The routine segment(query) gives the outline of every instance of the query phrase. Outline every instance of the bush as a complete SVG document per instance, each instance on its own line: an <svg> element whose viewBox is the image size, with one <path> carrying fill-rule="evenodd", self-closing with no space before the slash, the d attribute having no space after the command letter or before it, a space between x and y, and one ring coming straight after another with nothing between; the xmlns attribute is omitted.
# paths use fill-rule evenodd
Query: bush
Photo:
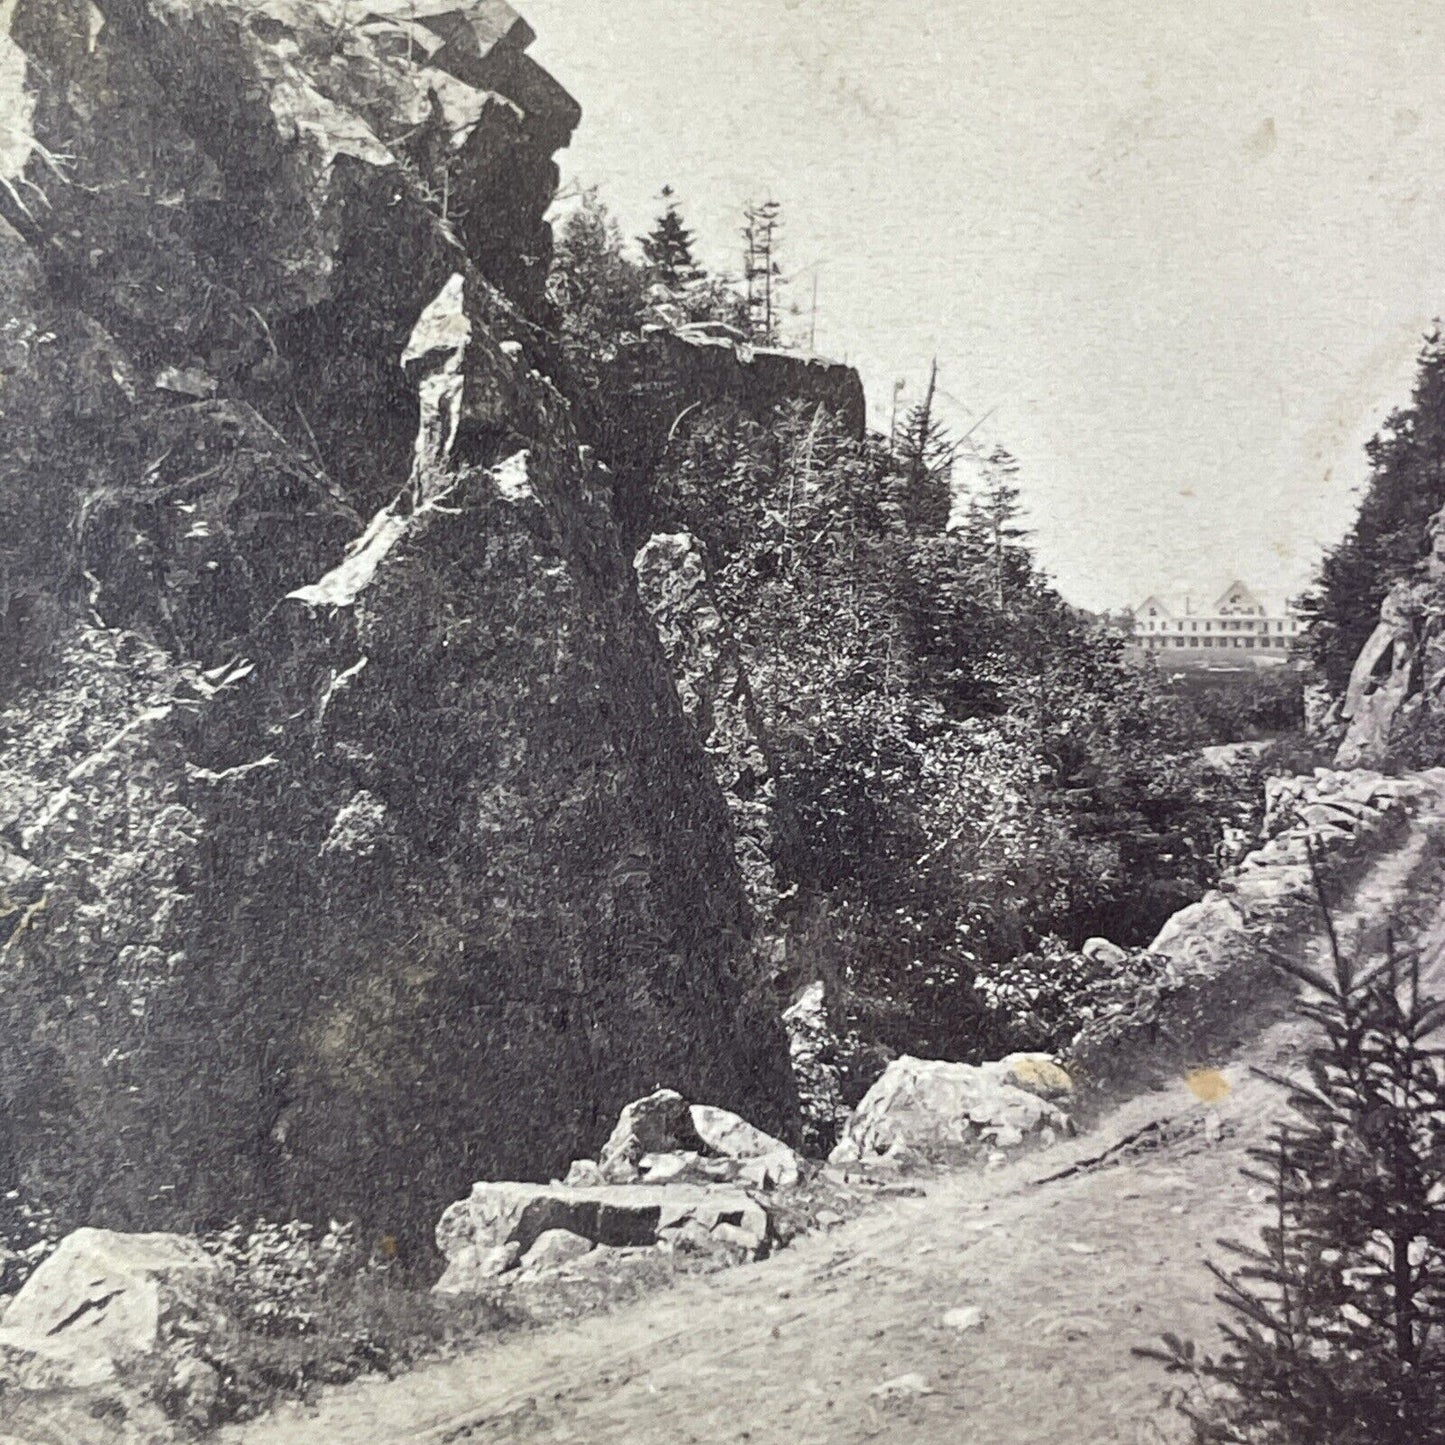
<svg viewBox="0 0 1445 1445"><path fill-rule="evenodd" d="M1269 1188L1274 1220L1263 1230L1263 1248L1226 1245L1242 1263L1230 1272L1211 1265L1232 1318L1221 1328L1227 1347L1218 1358L1200 1354L1193 1343L1166 1335L1162 1351L1142 1351L1193 1382L1180 1404L1198 1445L1372 1445L1386 1441L1445 1440L1445 1108L1445 1068L1431 1039L1445 1023L1445 1005L1421 996L1418 957L1402 962L1392 946L1380 964L1361 968L1333 945L1333 976L1285 964L1316 996L1301 1008L1323 1034L1308 1058L1308 1082L1288 1086L1297 1124L1280 1128L1246 1175Z"/></svg>
<svg viewBox="0 0 1445 1445"><path fill-rule="evenodd" d="M261 1219L251 1229L236 1223L202 1240L204 1247L225 1265L235 1306L233 1313L246 1328L261 1334L298 1336L316 1328L317 1311L327 1291L345 1272L355 1273L361 1262L357 1258L354 1224L333 1222L321 1239L314 1238L314 1226L302 1221L273 1222Z"/></svg>
<svg viewBox="0 0 1445 1445"><path fill-rule="evenodd" d="M48 1208L27 1198L20 1190L13 1189L0 1196L0 1295L9 1295L19 1290L39 1265L54 1252L61 1238L61 1232Z"/></svg>
<svg viewBox="0 0 1445 1445"><path fill-rule="evenodd" d="M366 1269L333 1277L308 1300L306 1331L281 1335L251 1328L244 1317L233 1314L199 1347L198 1358L216 1371L218 1387L211 1413L211 1424L254 1418L285 1398L308 1398L319 1386L341 1384L368 1373L396 1374L425 1359L464 1345L514 1322L513 1316L493 1298L438 1296L399 1273Z"/></svg>
<svg viewBox="0 0 1445 1445"><path fill-rule="evenodd" d="M323 1233L304 1221L260 1221L249 1227L236 1223L201 1240L204 1247L226 1266L217 1313L204 1330L176 1340L167 1361L132 1381L174 1416L204 1426L258 1416L283 1398L306 1397L320 1385L343 1383L369 1372L396 1372L504 1326L512 1317L493 1299L441 1297L429 1292L430 1279L413 1277L392 1263L386 1240L370 1258L357 1244L355 1225L332 1221ZM174 1387L181 1362L202 1367L211 1383L198 1416L196 1391Z"/></svg>
<svg viewBox="0 0 1445 1445"><path fill-rule="evenodd" d="M1016 956L979 974L975 984L996 1014L996 1026L1004 1036L1004 1051L1035 1050L1065 1053L1085 1026L1114 1012L1160 976L1164 961L1142 950L1128 951L1123 958L1091 957L1074 950L1056 936L1048 936L1035 949Z"/></svg>

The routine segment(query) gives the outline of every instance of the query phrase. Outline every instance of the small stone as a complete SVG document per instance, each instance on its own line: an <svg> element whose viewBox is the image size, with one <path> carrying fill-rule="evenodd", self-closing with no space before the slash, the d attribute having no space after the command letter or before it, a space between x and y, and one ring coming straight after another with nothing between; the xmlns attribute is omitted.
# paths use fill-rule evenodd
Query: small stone
<svg viewBox="0 0 1445 1445"><path fill-rule="evenodd" d="M678 1181L694 1171L700 1157L694 1152L673 1151L661 1153L650 1153L643 1156L636 1162L641 1175L641 1182L648 1184L660 1184Z"/></svg>
<svg viewBox="0 0 1445 1445"><path fill-rule="evenodd" d="M712 1240L740 1253L749 1260L758 1254L759 1244L756 1236L741 1227L725 1223L719 1223L710 1231Z"/></svg>
<svg viewBox="0 0 1445 1445"><path fill-rule="evenodd" d="M595 1187L604 1183L599 1165L595 1161L582 1159L573 1161L563 1182L565 1186L577 1188Z"/></svg>
<svg viewBox="0 0 1445 1445"><path fill-rule="evenodd" d="M824 1209L819 1211L815 1217L817 1224L820 1228L829 1229L836 1228L845 1222L844 1216L833 1210Z"/></svg>
<svg viewBox="0 0 1445 1445"><path fill-rule="evenodd" d="M1065 1243L1065 1248L1074 1253L1080 1255L1090 1256L1098 1254L1098 1249L1090 1244L1074 1241Z"/></svg>
<svg viewBox="0 0 1445 1445"><path fill-rule="evenodd" d="M215 1368L194 1356L188 1356L178 1361L170 1373L169 1392L178 1411L192 1425L203 1427L209 1424L220 1393L220 1376Z"/></svg>
<svg viewBox="0 0 1445 1445"><path fill-rule="evenodd" d="M891 1379L873 1387L869 1392L871 1397L882 1400L898 1400L934 1393L926 1377L918 1373L908 1373Z"/></svg>
<svg viewBox="0 0 1445 1445"><path fill-rule="evenodd" d="M564 1229L552 1229L542 1232L527 1252L522 1262L522 1269L530 1274L558 1269L591 1252L595 1246L593 1241Z"/></svg>
<svg viewBox="0 0 1445 1445"><path fill-rule="evenodd" d="M952 1308L944 1312L941 1318L941 1323L943 1327L963 1332L981 1327L984 1317L982 1309L977 1306L970 1305Z"/></svg>

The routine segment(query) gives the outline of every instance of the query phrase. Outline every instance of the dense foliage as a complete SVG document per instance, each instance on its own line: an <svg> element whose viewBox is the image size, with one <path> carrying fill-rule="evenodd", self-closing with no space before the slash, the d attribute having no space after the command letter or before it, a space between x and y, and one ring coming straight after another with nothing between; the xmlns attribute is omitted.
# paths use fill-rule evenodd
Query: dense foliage
<svg viewBox="0 0 1445 1445"><path fill-rule="evenodd" d="M1289 712L1288 684L1223 704L1221 718L1206 720L1148 665L1127 656L1123 636L1068 607L1040 569L1027 542L1019 463L1003 449L961 448L935 414L933 377L922 401L899 420L892 437L845 435L823 408L794 405L763 416L723 402L690 407L644 479L649 529L691 532L703 545L719 610L737 643L775 770L774 862L785 899L773 923L791 940L783 984L824 977L848 1032L866 1053L908 1051L964 1057L1036 1041L1037 1026L1021 1027L1013 983L988 986L995 971L1016 980L1019 956L1056 957L1097 933L1137 946L1214 879L1223 827L1240 812L1238 781L1201 763L1199 745L1269 728ZM637 263L626 256L604 208L592 193L561 229L555 287L570 344L601 356L630 335L647 309L648 283L671 294L699 285L691 237L671 196ZM1051 1039L1084 1020L1064 1010L1045 1029ZM959 457L966 451L973 486L964 486ZM1083 1000L1090 983L1060 995Z"/></svg>
<svg viewBox="0 0 1445 1445"><path fill-rule="evenodd" d="M1388 1440L1432 1441L1445 1438L1445 1074L1434 1038L1445 1021L1445 1006L1421 996L1418 959L1402 962L1391 949L1382 962L1362 968L1335 948L1333 974L1291 968L1314 992L1304 1011L1320 1032L1308 1059L1308 1078L1290 1088L1295 1122L1278 1130L1269 1148L1252 1152L1258 1168L1246 1173L1270 1192L1273 1217L1260 1248L1231 1246L1241 1265L1229 1272L1215 1268L1230 1313L1220 1357L1201 1355L1194 1344L1170 1336L1155 1357L1196 1384L1181 1400L1198 1445L1369 1445Z"/></svg>
<svg viewBox="0 0 1445 1445"><path fill-rule="evenodd" d="M1371 469L1358 514L1347 536L1325 556L1316 585L1301 602L1309 623L1304 648L1334 693L1344 690L1355 660L1377 622L1381 604L1392 583L1409 572L1429 550L1428 521L1445 503L1445 339L1436 331L1422 347L1411 403L1391 414L1366 449Z"/></svg>
<svg viewBox="0 0 1445 1445"><path fill-rule="evenodd" d="M950 531L916 494L948 483L936 467L919 470L905 442L845 439L819 413L795 409L764 424L726 412L703 414L678 442L656 479L658 524L690 529L705 545L721 610L734 629L776 760L781 798L776 861L811 943L801 967L831 975L867 1022L863 1033L890 1048L967 1055L1006 1042L974 979L1055 934L1076 945L1095 932L1138 944L1212 879L1222 818L1233 803L1228 781L1199 764L1193 718L1150 668L1126 658L1122 640L1069 609L1042 574L1022 538L1012 466L993 471Z"/></svg>

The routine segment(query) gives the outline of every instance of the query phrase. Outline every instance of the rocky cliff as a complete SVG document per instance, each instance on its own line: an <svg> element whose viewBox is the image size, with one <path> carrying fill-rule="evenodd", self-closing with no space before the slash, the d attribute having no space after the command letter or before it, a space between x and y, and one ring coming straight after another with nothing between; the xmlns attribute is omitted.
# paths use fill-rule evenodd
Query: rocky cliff
<svg viewBox="0 0 1445 1445"><path fill-rule="evenodd" d="M738 1109L774 1132L789 1127L791 1085L781 1032L758 996L730 813L684 712L613 522L608 482L576 444L568 403L553 385L542 288L551 240L542 219L578 108L526 55L531 31L499 0L333 5L327 0L16 0L0 9L0 82L17 125L0 144L0 409L0 1011L0 1183L46 1197L67 1224L168 1227L259 1211L362 1216L378 1229L420 1240L443 1203L487 1175L540 1177L594 1146L622 1102L662 1083Z"/></svg>
<svg viewBox="0 0 1445 1445"><path fill-rule="evenodd" d="M1336 759L1341 766L1379 765L1404 752L1432 726L1432 715L1439 713L1445 681L1445 515L1444 511L1431 519L1429 552L1413 573L1396 581L1383 602L1379 622L1356 661L1338 714L1347 727Z"/></svg>

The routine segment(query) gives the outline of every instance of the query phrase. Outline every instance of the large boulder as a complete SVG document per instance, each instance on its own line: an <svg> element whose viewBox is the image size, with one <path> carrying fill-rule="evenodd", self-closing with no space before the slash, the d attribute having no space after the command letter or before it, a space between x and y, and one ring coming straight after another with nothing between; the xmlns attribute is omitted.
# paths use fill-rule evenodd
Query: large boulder
<svg viewBox="0 0 1445 1445"><path fill-rule="evenodd" d="M689 1105L677 1091L663 1089L626 1105L595 1166L599 1180L611 1184L672 1182L683 1179L698 1181L741 1181L768 1189L798 1183L804 1161L786 1143L756 1128L739 1115L713 1105ZM582 1183L590 1178L589 1161L574 1161L568 1182Z"/></svg>
<svg viewBox="0 0 1445 1445"><path fill-rule="evenodd" d="M463 1291L469 1281L494 1275L507 1267L498 1251L514 1247L524 1257L546 1235L559 1230L601 1246L633 1247L667 1243L681 1232L710 1234L723 1225L748 1237L754 1255L764 1253L771 1237L768 1212L754 1198L736 1188L691 1184L645 1185L610 1185L588 1188L506 1182L478 1182L467 1198L450 1205L436 1226L436 1244L449 1264L436 1289L443 1293ZM728 1232L729 1242L740 1237Z"/></svg>
<svg viewBox="0 0 1445 1445"><path fill-rule="evenodd" d="M52 1255L38 1267L7 1309L0 1327L0 1355L27 1385L84 1387L113 1377L117 1363L156 1353L178 1332L193 1333L211 1314L223 1267L193 1239L169 1233L129 1234L84 1227L67 1236Z"/></svg>
<svg viewBox="0 0 1445 1445"><path fill-rule="evenodd" d="M994 1147L1010 1147L1029 1139L1046 1139L1071 1130L1070 1118L1057 1101L1067 1098L1071 1086L1067 1074L1047 1055L1021 1054L979 1066L905 1056L893 1061L855 1109L829 1161L838 1164L867 1162L928 1163L967 1162Z"/></svg>

